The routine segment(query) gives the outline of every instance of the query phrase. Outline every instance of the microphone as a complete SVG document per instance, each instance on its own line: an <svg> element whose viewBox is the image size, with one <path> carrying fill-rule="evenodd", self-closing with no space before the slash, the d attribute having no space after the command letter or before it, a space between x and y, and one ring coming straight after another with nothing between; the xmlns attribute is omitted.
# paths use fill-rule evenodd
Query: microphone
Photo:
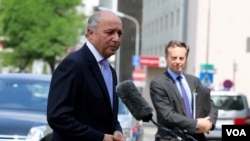
<svg viewBox="0 0 250 141"><path fill-rule="evenodd" d="M135 118L135 119L145 121L143 122L147 122L151 120L153 115L152 112L153 110L146 101L141 95L138 90L133 81L129 80L125 80L118 85L116 89L117 93L117 94L121 99L123 103L124 103L131 113Z"/></svg>
<svg viewBox="0 0 250 141"><path fill-rule="evenodd" d="M181 141L190 141L188 140L194 141L198 141L189 135L184 133L185 132L177 131L180 129L176 128L173 130L172 130L161 125L155 122L152 118L153 114L152 112L153 110L142 96L133 82L134 81L128 80L126 80L122 82L116 87L116 92L118 96L119 97L120 97L122 101L126 106L136 120L142 120L143 122L147 122L151 121L154 124L159 128L168 132L169 134L178 139Z"/></svg>

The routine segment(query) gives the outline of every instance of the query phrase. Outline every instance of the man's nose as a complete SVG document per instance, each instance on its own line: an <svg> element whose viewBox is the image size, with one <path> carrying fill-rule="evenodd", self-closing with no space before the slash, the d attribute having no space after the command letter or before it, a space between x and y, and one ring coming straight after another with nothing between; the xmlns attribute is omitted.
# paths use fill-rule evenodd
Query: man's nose
<svg viewBox="0 0 250 141"><path fill-rule="evenodd" d="M181 59L177 58L176 61L176 62L178 65L181 61Z"/></svg>
<svg viewBox="0 0 250 141"><path fill-rule="evenodd" d="M119 33L115 33L113 38L115 38L112 40L116 41L120 41L121 39L121 37Z"/></svg>

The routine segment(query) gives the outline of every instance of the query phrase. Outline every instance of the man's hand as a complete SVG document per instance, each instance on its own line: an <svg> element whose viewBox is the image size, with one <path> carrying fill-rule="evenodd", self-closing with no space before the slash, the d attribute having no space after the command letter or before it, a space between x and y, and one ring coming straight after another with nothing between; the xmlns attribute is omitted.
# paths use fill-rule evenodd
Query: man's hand
<svg viewBox="0 0 250 141"><path fill-rule="evenodd" d="M105 134L104 137L103 141L113 141L113 135L107 134Z"/></svg>
<svg viewBox="0 0 250 141"><path fill-rule="evenodd" d="M119 131L115 131L114 134L114 141L125 141L126 140L124 135Z"/></svg>
<svg viewBox="0 0 250 141"><path fill-rule="evenodd" d="M102 141L125 141L126 140L124 135L119 131L115 131L114 134L115 135L105 134L104 136L104 140Z"/></svg>
<svg viewBox="0 0 250 141"><path fill-rule="evenodd" d="M196 133L202 133L209 132L209 131L212 127L212 123L209 116L208 117L200 118L197 119L198 123L198 126L196 130Z"/></svg>

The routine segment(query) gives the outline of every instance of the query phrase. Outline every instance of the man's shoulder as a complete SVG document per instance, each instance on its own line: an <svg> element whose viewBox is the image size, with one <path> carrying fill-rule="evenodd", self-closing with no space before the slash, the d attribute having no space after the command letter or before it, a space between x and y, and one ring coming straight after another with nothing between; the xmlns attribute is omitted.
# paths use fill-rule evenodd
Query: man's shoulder
<svg viewBox="0 0 250 141"><path fill-rule="evenodd" d="M186 78L199 79L197 76L190 74L183 73Z"/></svg>
<svg viewBox="0 0 250 141"><path fill-rule="evenodd" d="M171 77L166 74L167 73L164 73L160 74L154 77L151 81L151 84L153 82L157 82L162 83L163 82L167 82L171 80Z"/></svg>
<svg viewBox="0 0 250 141"><path fill-rule="evenodd" d="M161 73L163 74L159 74L155 76L152 80L156 80L161 79L167 77L165 73Z"/></svg>

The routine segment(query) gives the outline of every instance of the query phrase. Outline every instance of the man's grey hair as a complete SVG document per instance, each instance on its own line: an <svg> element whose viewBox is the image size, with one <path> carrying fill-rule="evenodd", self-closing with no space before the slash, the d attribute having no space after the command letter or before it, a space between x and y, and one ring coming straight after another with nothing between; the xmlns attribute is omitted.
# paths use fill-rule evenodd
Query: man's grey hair
<svg viewBox="0 0 250 141"><path fill-rule="evenodd" d="M100 12L97 12L95 13L89 17L87 24L87 29L90 29L94 31L92 32L96 32L96 30L98 26L99 22ZM88 34L86 34L86 37L88 37Z"/></svg>

